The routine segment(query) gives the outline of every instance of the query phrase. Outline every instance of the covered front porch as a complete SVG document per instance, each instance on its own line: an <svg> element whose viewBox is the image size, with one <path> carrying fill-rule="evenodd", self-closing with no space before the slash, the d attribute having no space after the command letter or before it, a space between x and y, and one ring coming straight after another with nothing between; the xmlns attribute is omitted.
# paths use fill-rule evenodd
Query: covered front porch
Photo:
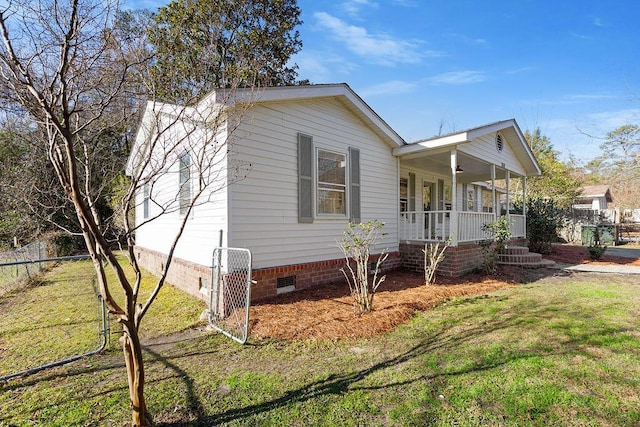
<svg viewBox="0 0 640 427"><path fill-rule="evenodd" d="M399 157L400 195L399 238L401 242L442 242L449 241L451 246L482 241L492 237L482 227L505 215L510 225L512 238L526 238L526 176L539 175L540 169L520 130L514 120L508 120L452 134L421 141L395 149L394 153ZM513 207L515 201L519 208Z"/></svg>

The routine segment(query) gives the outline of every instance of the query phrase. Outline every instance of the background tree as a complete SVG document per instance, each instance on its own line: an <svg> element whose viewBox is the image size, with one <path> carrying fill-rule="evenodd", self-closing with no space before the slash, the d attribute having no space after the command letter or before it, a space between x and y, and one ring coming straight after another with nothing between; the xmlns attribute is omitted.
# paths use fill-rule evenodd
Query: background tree
<svg viewBox="0 0 640 427"><path fill-rule="evenodd" d="M250 97L243 103L227 104L239 84L248 85L252 82L241 67L226 69L225 84L228 90L216 94L216 105L199 108L155 103L157 83L146 79L152 59L143 33L133 36L127 25L136 20L120 19L114 3L102 0L16 0L0 8L0 96L6 113L28 120L35 134L28 155L37 150L44 152L65 199L73 208L75 219L95 268L98 286L111 315L122 325L123 333L121 340L131 400L133 425L148 425L152 423L144 398L145 381L143 357L139 331L142 320L162 288L176 248L194 206L219 189L217 180L220 162L231 150L227 145L234 130L233 125L225 127L226 140L217 140L224 117L233 117L233 124L240 124L244 111L251 106ZM140 294L141 271L134 254L134 235L136 226L130 222L137 198L149 186L149 198L159 207L157 216L181 212L162 272L149 296L143 298ZM101 200L114 200L114 188L122 196L118 204L123 222L123 236L128 247L130 263L135 274L130 280L114 253L109 238L110 228L101 212ZM181 190L162 199L154 190L153 185L167 175L174 177L180 155L186 151L192 160L193 184L187 206L178 206ZM123 151L128 151L132 134L138 127L140 105L146 105L140 133L145 139L129 169L131 175L125 180L121 177ZM260 51L258 56L250 61L259 70L267 69L280 58ZM179 87L192 94L202 93L209 83L184 80ZM106 268L114 271L115 281L107 281ZM204 69L215 68L214 64L203 64ZM215 59L204 56L199 59L204 62ZM291 1L272 4L292 5Z"/></svg>
<svg viewBox="0 0 640 427"><path fill-rule="evenodd" d="M527 191L528 197L532 198L553 199L557 207L569 210L575 198L579 193L583 184L575 167L563 162L559 158L559 153L554 149L550 139L542 134L540 129L536 128L532 133L527 130L524 135L526 141L532 150L539 164L542 171L542 175L535 177L531 177L527 179Z"/></svg>
<svg viewBox="0 0 640 427"><path fill-rule="evenodd" d="M295 0L176 0L159 9L149 33L149 40L154 47L157 55L152 72L157 83L157 93L164 100L188 103L215 88L230 87L237 84L242 87L263 87L293 84L297 76L297 65L290 65L290 57L301 49L302 45L296 27L301 24L300 11Z"/></svg>
<svg viewBox="0 0 640 427"><path fill-rule="evenodd" d="M587 182L591 184L601 184L609 186L614 197L614 205L623 209L636 209L640 207L640 127L632 124L626 124L606 134L601 146L602 154L586 164L584 168Z"/></svg>

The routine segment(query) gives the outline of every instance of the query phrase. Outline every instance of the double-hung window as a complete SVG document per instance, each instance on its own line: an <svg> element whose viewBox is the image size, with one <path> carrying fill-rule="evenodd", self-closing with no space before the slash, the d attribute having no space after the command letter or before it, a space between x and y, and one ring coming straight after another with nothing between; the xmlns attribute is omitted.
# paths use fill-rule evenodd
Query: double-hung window
<svg viewBox="0 0 640 427"><path fill-rule="evenodd" d="M150 189L150 185L151 184L147 183L143 185L143 218L145 219L149 218L149 209Z"/></svg>
<svg viewBox="0 0 640 427"><path fill-rule="evenodd" d="M313 223L316 218L349 217L350 221L356 223L360 222L361 212L360 149L353 147L346 147L343 152L329 150L323 147L314 147L313 137L300 133L298 137L298 222L303 223Z"/></svg>
<svg viewBox="0 0 640 427"><path fill-rule="evenodd" d="M191 188L191 159L189 153L184 153L179 158L179 211L180 215L185 215L190 207L192 197Z"/></svg>
<svg viewBox="0 0 640 427"><path fill-rule="evenodd" d="M318 149L317 154L317 211L319 215L327 214L334 215L346 215L346 155L344 154Z"/></svg>

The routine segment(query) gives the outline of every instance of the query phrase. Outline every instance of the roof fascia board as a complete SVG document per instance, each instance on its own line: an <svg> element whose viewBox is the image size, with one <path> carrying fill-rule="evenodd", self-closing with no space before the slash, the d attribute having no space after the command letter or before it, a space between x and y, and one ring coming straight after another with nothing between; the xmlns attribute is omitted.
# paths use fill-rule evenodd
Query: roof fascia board
<svg viewBox="0 0 640 427"><path fill-rule="evenodd" d="M330 98L337 98L345 100L350 105L364 118L368 125L374 126L395 146L402 146L406 144L403 138L394 130L361 98L345 83L335 84L289 86L255 89L229 89L213 91L202 100L197 106L198 110L209 107L213 104L224 105L230 105L234 103L254 103L303 100L307 99Z"/></svg>
<svg viewBox="0 0 640 427"><path fill-rule="evenodd" d="M403 146L402 147L394 148L393 153L396 156L402 156L436 148L440 148L455 145L469 141L468 134L467 132L461 132L461 133L445 136L440 138L436 138Z"/></svg>

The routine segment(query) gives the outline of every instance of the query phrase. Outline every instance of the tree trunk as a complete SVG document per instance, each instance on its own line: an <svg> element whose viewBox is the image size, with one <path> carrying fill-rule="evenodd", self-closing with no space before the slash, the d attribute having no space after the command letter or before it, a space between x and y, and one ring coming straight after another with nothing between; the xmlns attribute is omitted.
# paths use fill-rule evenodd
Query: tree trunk
<svg viewBox="0 0 640 427"><path fill-rule="evenodd" d="M126 324L123 324L123 335L121 339L127 372L130 397L132 408L132 426L149 426L153 425L150 415L147 410L144 395L144 368L143 363L142 350L137 329Z"/></svg>

